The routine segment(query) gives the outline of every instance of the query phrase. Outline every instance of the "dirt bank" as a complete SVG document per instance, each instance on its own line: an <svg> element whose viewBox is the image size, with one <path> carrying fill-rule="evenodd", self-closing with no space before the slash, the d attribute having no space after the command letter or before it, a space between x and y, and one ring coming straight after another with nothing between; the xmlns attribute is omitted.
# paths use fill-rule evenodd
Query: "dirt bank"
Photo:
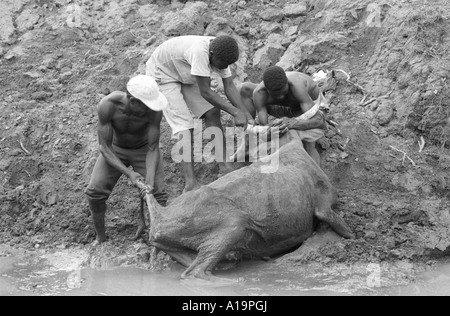
<svg viewBox="0 0 450 316"><path fill-rule="evenodd" d="M122 89L131 75L143 72L143 65L158 44L174 35L229 33L237 38L243 53L234 68L237 82L248 81L259 82L263 68L277 63L282 67L311 74L319 70L336 70L336 87L327 94L333 102L328 119L334 123L320 144L323 167L340 192L339 213L356 233L357 239L349 241L334 240L324 244L306 256L286 258L284 264L295 265L314 262L325 264L398 261L425 262L447 255L450 248L450 157L449 56L449 24L450 4L446 1L338 1L325 0L310 2L287 1L206 1L202 2L133 0L109 1L29 0L6 1L0 4L6 18L2 20L0 51L0 242L16 248L33 249L68 249L89 246L95 237L83 192L98 153L97 149L95 105L109 91ZM93 252L86 262L93 266L143 264L148 263L150 250L144 240L130 242L137 228L138 193L122 178L108 202L107 229L110 241L101 251ZM171 199L180 194L183 186L181 173L170 157L172 142L168 125L163 121L161 146L164 156L166 183ZM216 163L195 165L202 182L206 184L216 179L219 168ZM223 118L229 127L232 121L224 113ZM215 80L212 85L220 91L220 86Z"/></svg>

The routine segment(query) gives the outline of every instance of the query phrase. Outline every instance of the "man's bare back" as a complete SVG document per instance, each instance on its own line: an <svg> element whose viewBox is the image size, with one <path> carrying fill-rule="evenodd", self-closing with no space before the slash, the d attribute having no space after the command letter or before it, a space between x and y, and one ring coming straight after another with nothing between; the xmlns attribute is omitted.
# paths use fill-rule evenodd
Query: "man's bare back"
<svg viewBox="0 0 450 316"><path fill-rule="evenodd" d="M293 108L300 108L301 104L298 95L302 96L301 100L308 100L307 94L314 102L319 96L320 91L317 85L310 76L299 72L286 72L286 76L288 80L288 84L289 88L287 93L281 98L276 98L271 95L268 91L263 82L257 85L253 91L252 97L257 99L261 97L265 99L265 105L278 105L285 106Z"/></svg>

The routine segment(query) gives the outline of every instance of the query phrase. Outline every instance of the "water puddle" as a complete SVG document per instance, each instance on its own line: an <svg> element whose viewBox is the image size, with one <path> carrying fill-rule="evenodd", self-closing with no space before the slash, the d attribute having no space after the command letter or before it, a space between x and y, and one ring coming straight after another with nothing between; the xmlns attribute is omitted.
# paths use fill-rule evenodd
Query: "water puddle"
<svg viewBox="0 0 450 316"><path fill-rule="evenodd" d="M104 270L80 268L86 259L86 253L74 251L26 257L0 256L0 296L317 296L346 296L351 295L366 296L399 295L418 296L422 295L443 296L450 295L450 263L443 263L428 271L414 274L412 265L401 262L395 265L357 265L351 266L339 265L326 269L316 266L297 265L293 268L287 268L274 262L243 262L232 270L215 272L215 276L233 281L209 283L179 279L184 268L176 264L171 265L170 271L154 271L138 268L117 268Z"/></svg>
<svg viewBox="0 0 450 316"><path fill-rule="evenodd" d="M438 265L438 267L430 271L427 271L419 274L414 282L410 284L403 286L398 286L386 289L385 294L393 296L399 295L404 296L450 296L450 263L446 262Z"/></svg>

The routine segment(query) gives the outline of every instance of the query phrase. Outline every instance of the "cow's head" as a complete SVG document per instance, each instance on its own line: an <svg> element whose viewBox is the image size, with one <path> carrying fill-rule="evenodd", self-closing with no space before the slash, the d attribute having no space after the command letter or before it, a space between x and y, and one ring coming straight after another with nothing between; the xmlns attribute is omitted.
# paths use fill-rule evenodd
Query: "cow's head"
<svg viewBox="0 0 450 316"><path fill-rule="evenodd" d="M336 88L337 82L335 76L335 71L333 70L331 71L325 71L327 72L322 71L315 76L313 76L314 81L315 81L320 89L320 93L318 101L321 103L319 109L325 113L329 112L330 108L330 101L328 96L327 98L327 93L334 91Z"/></svg>
<svg viewBox="0 0 450 316"><path fill-rule="evenodd" d="M321 91L319 95L319 97L317 101L315 102L319 102L319 110L320 110L325 113L328 113L330 110L330 102L329 98L324 95L322 91Z"/></svg>

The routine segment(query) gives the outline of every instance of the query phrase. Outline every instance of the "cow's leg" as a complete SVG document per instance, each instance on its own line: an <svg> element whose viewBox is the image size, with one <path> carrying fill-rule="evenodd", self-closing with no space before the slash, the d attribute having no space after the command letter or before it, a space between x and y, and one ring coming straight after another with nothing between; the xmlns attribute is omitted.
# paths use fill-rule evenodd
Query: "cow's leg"
<svg viewBox="0 0 450 316"><path fill-rule="evenodd" d="M203 243L200 248L197 257L187 270L182 275L183 280L189 276L209 280L214 278L211 272L216 266L226 255L235 244L244 238L246 228L244 220L240 219L231 219L225 224L221 226L219 231L215 231L212 236Z"/></svg>
<svg viewBox="0 0 450 316"><path fill-rule="evenodd" d="M226 254L222 261L218 263L215 269L224 271L229 270L235 268L242 259L242 256L240 252L232 250Z"/></svg>
<svg viewBox="0 0 450 316"><path fill-rule="evenodd" d="M324 208L320 208L316 209L315 215L319 220L324 222L330 225L334 231L336 231L340 235L345 238L352 239L355 237L351 230L342 218L341 218L329 207Z"/></svg>
<svg viewBox="0 0 450 316"><path fill-rule="evenodd" d="M164 252L168 255L174 260L186 267L189 267L193 262L195 258L195 253L192 251L182 249L174 247L171 247L165 246L156 242L152 242L152 245L156 248L154 249L160 250Z"/></svg>
<svg viewBox="0 0 450 316"><path fill-rule="evenodd" d="M151 242L154 247L154 253L157 254L153 257L156 257L158 252L161 251L165 252L168 255L174 260L186 267L190 267L196 258L198 253L186 248L182 248L167 246L154 241ZM236 266L241 259L240 254L233 251L226 253L223 262L219 262L217 268L220 270L228 270Z"/></svg>
<svg viewBox="0 0 450 316"><path fill-rule="evenodd" d="M195 254L184 251L179 250L177 251L165 251L169 256L182 265L186 267L188 267L192 264L193 260L194 262Z"/></svg>

